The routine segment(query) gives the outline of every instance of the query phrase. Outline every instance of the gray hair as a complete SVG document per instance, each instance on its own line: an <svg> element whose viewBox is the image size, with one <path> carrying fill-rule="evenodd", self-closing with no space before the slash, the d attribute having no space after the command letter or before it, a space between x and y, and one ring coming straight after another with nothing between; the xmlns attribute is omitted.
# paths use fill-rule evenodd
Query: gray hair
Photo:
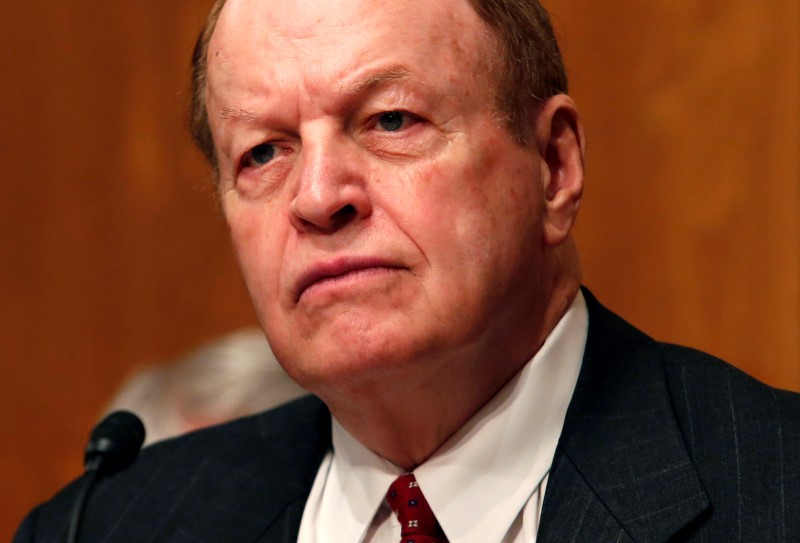
<svg viewBox="0 0 800 543"><path fill-rule="evenodd" d="M146 445L191 430L269 409L307 393L288 377L276 360L261 330L257 329L245 329L231 334L203 346L174 362L144 369L127 380L110 404L108 410L125 409L138 414L146 427Z"/></svg>

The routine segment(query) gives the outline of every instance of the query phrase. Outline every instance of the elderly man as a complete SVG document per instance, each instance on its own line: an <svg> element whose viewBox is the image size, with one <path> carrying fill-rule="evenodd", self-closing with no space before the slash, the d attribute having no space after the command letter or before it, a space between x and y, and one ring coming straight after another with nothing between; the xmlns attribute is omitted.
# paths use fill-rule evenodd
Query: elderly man
<svg viewBox="0 0 800 543"><path fill-rule="evenodd" d="M280 362L297 382L316 395L280 409L148 448L131 468L103 482L90 500L83 528L86 541L314 542L797 541L800 537L800 402L796 396L770 389L705 354L656 343L608 312L580 284L579 262L570 235L582 194L584 138L546 11L534 0L438 0L434 2L345 0L230 0L216 4L196 49L193 130L218 179L220 197L241 267L262 326ZM66 514L77 490L72 486L28 517L17 541L53 541L66 531Z"/></svg>

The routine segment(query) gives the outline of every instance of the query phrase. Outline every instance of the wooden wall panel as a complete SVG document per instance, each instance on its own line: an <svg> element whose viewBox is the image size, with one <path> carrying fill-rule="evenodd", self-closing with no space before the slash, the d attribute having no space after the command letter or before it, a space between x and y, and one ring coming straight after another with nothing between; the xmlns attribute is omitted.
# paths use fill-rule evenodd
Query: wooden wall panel
<svg viewBox="0 0 800 543"><path fill-rule="evenodd" d="M79 472L85 435L111 393L134 366L175 356L203 340L254 321L203 166L183 130L189 55L194 36L212 0L125 2L102 0L42 0L2 4L3 32L0 36L0 119L3 197L0 201L0 464L2 471L0 539L7 540L24 512ZM606 2L551 0L577 98L589 133L587 192L577 231L588 284L606 303L657 337L696 345L726 358L772 384L800 390L800 166L799 3L795 0L772 0L769 9L748 0L610 0Z"/></svg>
<svg viewBox="0 0 800 543"><path fill-rule="evenodd" d="M183 130L189 51L209 2L127 2L47 0L2 7L4 25L0 61L5 79L0 100L4 130L0 131L3 170L0 233L3 257L0 287L0 343L3 363L0 367L0 461L4 491L0 493L1 540L7 540L24 511L79 473L86 434L115 387L135 365L170 357L223 332L254 322L204 167Z"/></svg>
<svg viewBox="0 0 800 543"><path fill-rule="evenodd" d="M572 77L574 95L582 111L589 136L589 153L586 196L578 225L578 239L584 261L586 282L606 303L659 339L692 345L722 357L771 384L800 390L800 146L800 1L777 0L765 5L746 1L655 0L646 2L585 2L553 0L552 5Z"/></svg>

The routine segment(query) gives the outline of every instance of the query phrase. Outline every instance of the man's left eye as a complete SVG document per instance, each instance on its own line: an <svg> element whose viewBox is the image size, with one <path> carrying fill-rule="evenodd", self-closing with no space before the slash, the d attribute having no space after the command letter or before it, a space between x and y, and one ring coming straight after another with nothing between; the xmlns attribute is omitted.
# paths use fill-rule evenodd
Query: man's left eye
<svg viewBox="0 0 800 543"><path fill-rule="evenodd" d="M388 132L394 132L403 128L407 123L409 119L409 115L407 113L400 111L392 111L379 114L378 123L382 129Z"/></svg>

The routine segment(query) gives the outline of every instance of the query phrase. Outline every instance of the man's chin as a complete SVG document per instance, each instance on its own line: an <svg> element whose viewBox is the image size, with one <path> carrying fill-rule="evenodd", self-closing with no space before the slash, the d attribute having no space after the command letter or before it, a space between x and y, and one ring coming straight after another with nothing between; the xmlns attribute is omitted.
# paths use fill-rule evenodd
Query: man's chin
<svg viewBox="0 0 800 543"><path fill-rule="evenodd" d="M287 356L283 362L284 367L291 377L304 388L322 397L335 392L364 393L393 379L392 375L406 373L410 366L419 363L423 351L419 348L420 342L411 338L400 338L386 335L378 341L371 341L351 336L349 341L339 339L321 342L318 346L311 341L304 352L295 352Z"/></svg>

